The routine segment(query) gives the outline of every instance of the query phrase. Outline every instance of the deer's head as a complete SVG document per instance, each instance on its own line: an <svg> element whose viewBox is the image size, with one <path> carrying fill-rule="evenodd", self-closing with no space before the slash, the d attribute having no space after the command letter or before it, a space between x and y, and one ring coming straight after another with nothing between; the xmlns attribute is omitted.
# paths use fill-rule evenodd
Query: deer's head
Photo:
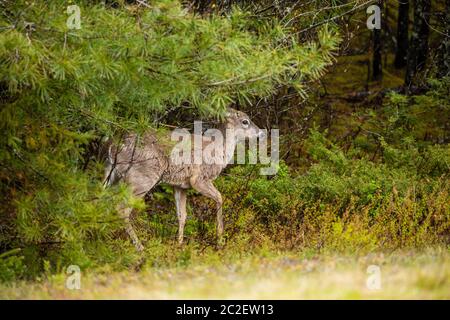
<svg viewBox="0 0 450 320"><path fill-rule="evenodd" d="M265 132L259 128L251 121L249 116L245 113L228 107L225 117L224 125L227 130L232 132L236 142L239 141L245 140L246 138L250 139L265 138Z"/></svg>

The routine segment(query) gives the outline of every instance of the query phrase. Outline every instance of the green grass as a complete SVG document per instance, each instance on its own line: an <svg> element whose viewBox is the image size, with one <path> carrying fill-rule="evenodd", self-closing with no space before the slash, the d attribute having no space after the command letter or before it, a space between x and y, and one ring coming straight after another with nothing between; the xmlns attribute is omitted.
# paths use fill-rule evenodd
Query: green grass
<svg viewBox="0 0 450 320"><path fill-rule="evenodd" d="M450 249L445 247L436 247L423 250L415 250L386 253L375 253L359 256L338 255L307 252L271 253L263 257L259 255L250 255L232 262L228 259L218 260L211 264L210 256L199 257L187 267L177 267L157 268L147 265L140 272L101 272L81 274L81 290L68 290L65 285L67 275L61 274L30 282L23 281L0 285L0 298L5 299L450 299ZM381 271L381 290L369 290L365 284L369 276L367 269L369 265L378 265Z"/></svg>

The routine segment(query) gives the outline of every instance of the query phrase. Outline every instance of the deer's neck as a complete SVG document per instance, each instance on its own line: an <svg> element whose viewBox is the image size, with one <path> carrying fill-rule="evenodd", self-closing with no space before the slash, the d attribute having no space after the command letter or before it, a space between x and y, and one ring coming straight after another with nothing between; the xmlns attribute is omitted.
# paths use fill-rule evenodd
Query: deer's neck
<svg viewBox="0 0 450 320"><path fill-rule="evenodd" d="M233 157L237 142L235 137L232 133L231 134L232 130L227 131L227 126L222 126L224 127L220 128L224 138L224 167L225 167L229 164Z"/></svg>

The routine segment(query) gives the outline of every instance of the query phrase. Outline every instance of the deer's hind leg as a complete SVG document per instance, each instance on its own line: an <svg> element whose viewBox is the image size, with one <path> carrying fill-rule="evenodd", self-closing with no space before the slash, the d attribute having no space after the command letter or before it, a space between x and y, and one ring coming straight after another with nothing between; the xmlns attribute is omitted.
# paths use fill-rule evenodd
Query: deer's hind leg
<svg viewBox="0 0 450 320"><path fill-rule="evenodd" d="M187 215L186 208L187 192L183 189L178 187L174 187L174 193L176 205L178 220L179 224L178 235L178 240L179 244L183 244L184 232L184 228L186 220Z"/></svg>
<svg viewBox="0 0 450 320"><path fill-rule="evenodd" d="M222 207L222 203L223 203L221 194L215 187L212 182L213 181L208 180L190 179L190 183L192 187L203 195L209 198L214 200L216 203L217 227L217 233L219 245L223 243L223 222Z"/></svg>
<svg viewBox="0 0 450 320"><path fill-rule="evenodd" d="M125 227L125 229L128 235L131 239L135 247L138 252L142 252L144 249L144 247L138 237L132 225L130 220L130 216L132 212L132 208L126 207L125 208L122 204L118 209L119 214L122 219L124 219Z"/></svg>
<svg viewBox="0 0 450 320"><path fill-rule="evenodd" d="M155 173L151 174L143 174L137 170L130 170L126 177L125 182L130 185L134 196L139 197L143 197L157 184L160 179L160 174ZM122 205L119 207L118 211L121 217L124 219L126 231L132 241L138 252L141 252L145 249L135 231L130 220L130 216L132 212L132 208L126 207Z"/></svg>

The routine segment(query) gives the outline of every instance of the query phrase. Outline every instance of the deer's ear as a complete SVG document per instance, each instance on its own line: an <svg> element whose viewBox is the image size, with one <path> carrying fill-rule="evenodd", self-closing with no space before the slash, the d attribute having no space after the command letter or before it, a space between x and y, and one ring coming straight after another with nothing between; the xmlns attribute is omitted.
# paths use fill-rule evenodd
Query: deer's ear
<svg viewBox="0 0 450 320"><path fill-rule="evenodd" d="M226 117L230 117L235 116L236 112L236 110L232 108L228 107L226 112L225 115Z"/></svg>

